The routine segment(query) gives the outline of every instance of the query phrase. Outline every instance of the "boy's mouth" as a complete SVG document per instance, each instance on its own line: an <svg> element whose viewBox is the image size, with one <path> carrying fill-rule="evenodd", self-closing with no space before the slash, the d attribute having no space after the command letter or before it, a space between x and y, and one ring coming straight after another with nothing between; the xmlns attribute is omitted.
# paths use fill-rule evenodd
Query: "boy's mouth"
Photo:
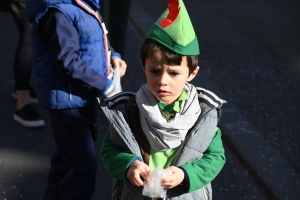
<svg viewBox="0 0 300 200"><path fill-rule="evenodd" d="M161 96L165 96L169 94L169 92L164 90L159 90L158 89L157 94Z"/></svg>

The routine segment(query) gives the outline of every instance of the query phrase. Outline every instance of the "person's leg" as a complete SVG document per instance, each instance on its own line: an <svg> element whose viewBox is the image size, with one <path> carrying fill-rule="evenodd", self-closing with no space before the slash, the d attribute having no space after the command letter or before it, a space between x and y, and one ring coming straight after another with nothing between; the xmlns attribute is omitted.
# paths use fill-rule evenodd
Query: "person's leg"
<svg viewBox="0 0 300 200"><path fill-rule="evenodd" d="M31 40L31 26L29 22L25 19L23 15L23 11L25 7L25 3L17 2L9 2L11 13L13 16L14 21L17 27L19 35L19 39L17 45L15 53L14 62L14 73L15 87L17 99L17 109L19 109L25 105L31 102L29 96L30 98L29 88L30 90L30 79L32 67L31 58L32 45Z"/></svg>
<svg viewBox="0 0 300 200"><path fill-rule="evenodd" d="M58 149L53 153L51 161L51 167L48 173L48 181L46 190L44 196L43 200L52 200L59 199L60 194L59 193L59 185L61 181L66 175L67 172L69 168L67 164L64 162L62 157Z"/></svg>
<svg viewBox="0 0 300 200"><path fill-rule="evenodd" d="M52 125L55 141L57 145L59 156L54 154L53 159L60 162L56 163L53 163L49 172L49 179L47 188L43 199L46 200L55 198L59 191L60 197L67 199L91 199L94 192L95 182L96 178L97 160L92 134L90 129L95 120L92 107L85 107L85 108L56 111L49 111L52 123ZM67 168L67 172L63 170Z"/></svg>
<svg viewBox="0 0 300 200"><path fill-rule="evenodd" d="M31 60L31 45L30 24L24 19L18 18L14 16L15 22L17 26L19 33L19 39L15 54L14 61L14 73L15 87L17 99L17 110L21 109L21 108L27 104L31 103L29 90L30 86L30 79L32 67Z"/></svg>
<svg viewBox="0 0 300 200"><path fill-rule="evenodd" d="M31 57L31 26L29 22L25 19L23 15L23 11L25 7L25 3L17 2L10 2L10 10L12 14L19 33L19 39L15 54L14 61L14 76L15 84L13 92L13 96L17 99L16 109L13 115L14 120L18 122L24 126L33 128L37 127L41 127L45 125L45 122L40 116L35 109L31 104L33 102L37 102L35 92L30 90L30 77L32 68Z"/></svg>
<svg viewBox="0 0 300 200"><path fill-rule="evenodd" d="M29 86L32 67L31 56L32 47L31 36L31 27L30 23L23 18L20 18L14 17L19 33L19 39L15 54L14 63L14 73L15 81L16 79L15 85L18 90L29 90Z"/></svg>

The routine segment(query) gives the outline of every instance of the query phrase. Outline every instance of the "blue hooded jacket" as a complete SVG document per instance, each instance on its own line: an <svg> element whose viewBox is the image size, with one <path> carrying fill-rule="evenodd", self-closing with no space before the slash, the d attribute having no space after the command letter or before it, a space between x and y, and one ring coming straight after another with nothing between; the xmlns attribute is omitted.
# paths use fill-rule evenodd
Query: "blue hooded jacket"
<svg viewBox="0 0 300 200"><path fill-rule="evenodd" d="M100 22L95 14L94 10L99 9L99 0L27 0L26 4L25 15L26 19L32 23L33 59L33 67L36 78L36 85L39 104L48 109L65 109L82 107L86 105L95 103L95 97L100 95L113 83L107 77L108 55L106 49L106 38ZM77 31L78 39L62 42L63 45L56 46L52 44L50 39L46 39L40 34L39 27L39 23L43 17L52 8L59 10L65 17L66 25L71 26L72 29Z"/></svg>

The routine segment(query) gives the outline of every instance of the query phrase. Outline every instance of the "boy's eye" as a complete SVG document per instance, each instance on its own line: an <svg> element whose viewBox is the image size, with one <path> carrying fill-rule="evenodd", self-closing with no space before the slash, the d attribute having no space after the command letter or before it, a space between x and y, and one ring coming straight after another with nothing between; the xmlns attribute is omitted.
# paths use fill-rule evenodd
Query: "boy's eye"
<svg viewBox="0 0 300 200"><path fill-rule="evenodd" d="M150 70L151 73L156 74L160 71L158 70Z"/></svg>
<svg viewBox="0 0 300 200"><path fill-rule="evenodd" d="M175 76L179 74L180 73L174 72L170 72L171 77L172 76Z"/></svg>

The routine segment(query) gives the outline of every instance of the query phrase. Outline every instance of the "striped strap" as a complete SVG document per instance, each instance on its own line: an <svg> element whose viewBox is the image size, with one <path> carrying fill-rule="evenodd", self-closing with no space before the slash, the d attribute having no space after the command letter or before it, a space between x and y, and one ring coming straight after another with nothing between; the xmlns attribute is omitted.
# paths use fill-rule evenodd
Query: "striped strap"
<svg viewBox="0 0 300 200"><path fill-rule="evenodd" d="M123 104L125 104L130 97L136 94L136 92L121 92L109 98L105 98L104 101L106 105L107 105L109 109L113 109L117 106Z"/></svg>

